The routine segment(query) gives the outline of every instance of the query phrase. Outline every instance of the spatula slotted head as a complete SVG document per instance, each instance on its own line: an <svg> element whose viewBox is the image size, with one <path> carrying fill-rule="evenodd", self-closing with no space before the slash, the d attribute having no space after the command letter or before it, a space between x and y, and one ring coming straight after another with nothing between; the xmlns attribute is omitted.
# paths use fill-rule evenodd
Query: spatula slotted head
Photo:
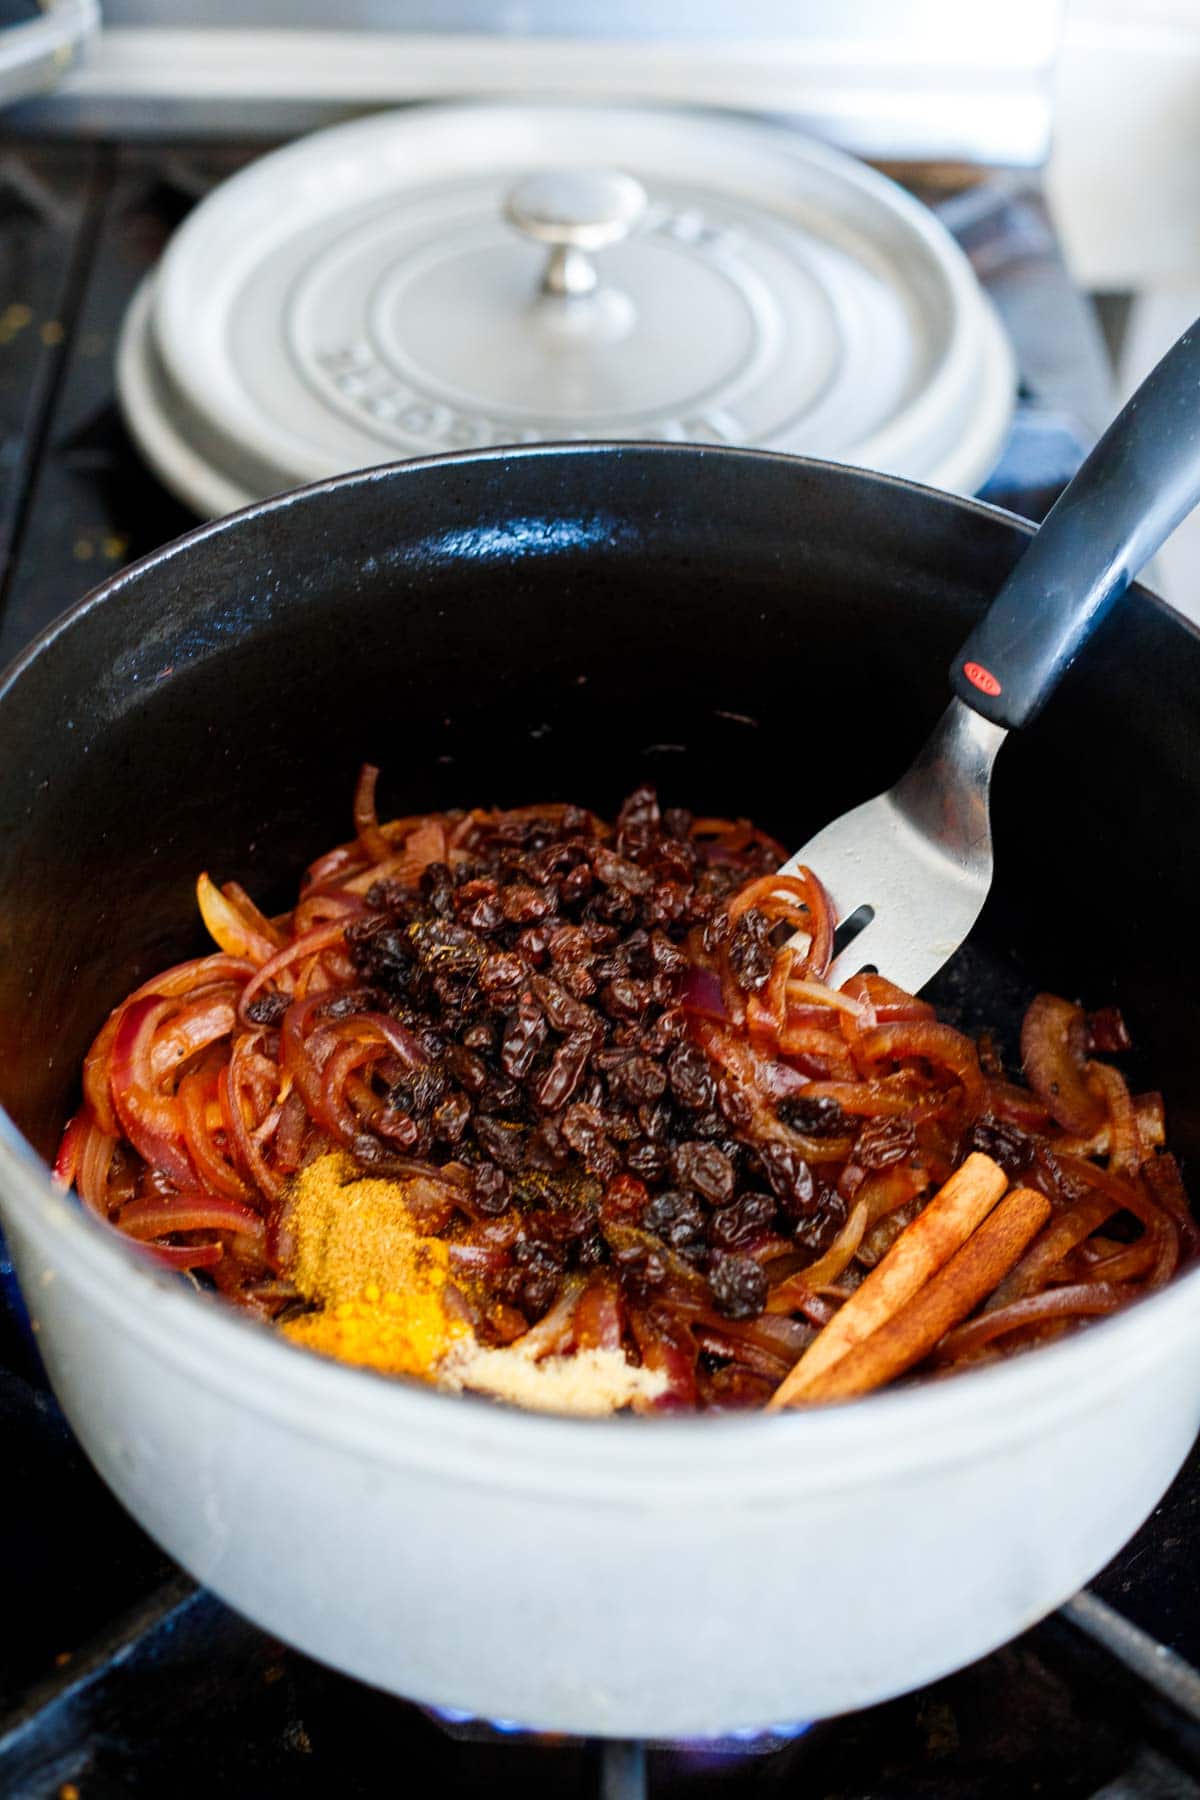
<svg viewBox="0 0 1200 1800"><path fill-rule="evenodd" d="M836 954L827 979L835 986L868 966L914 994L950 959L973 927L990 890L993 865L988 803L991 764L1005 732L954 700L910 771L892 788L829 823L781 868L787 874L802 865L812 870L828 891L839 926ZM853 918L869 911L869 922Z"/></svg>

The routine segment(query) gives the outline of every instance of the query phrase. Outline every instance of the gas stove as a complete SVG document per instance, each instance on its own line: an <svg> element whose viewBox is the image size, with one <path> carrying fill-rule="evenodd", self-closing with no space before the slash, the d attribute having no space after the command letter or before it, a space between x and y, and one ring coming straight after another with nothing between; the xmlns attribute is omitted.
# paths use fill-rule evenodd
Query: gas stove
<svg viewBox="0 0 1200 1800"><path fill-rule="evenodd" d="M1014 1643L935 1686L842 1720L778 1724L762 1737L668 1746L602 1745L529 1736L518 1723L434 1715L337 1674L264 1635L181 1575L108 1494L73 1441L47 1387L23 1310L0 1251L0 1429L6 1450L1 1503L6 1603L0 1641L0 1794L94 1800L121 1793L366 1796L388 1784L465 1795L692 1797L769 1793L856 1797L1163 1797L1200 1796L1200 1612L1192 1566L1200 1540L1200 1456L1195 1454L1154 1516L1088 1592ZM0 317L0 662L10 659L59 612L107 575L195 523L144 468L126 436L113 396L113 349L125 307L169 235L199 197L263 147L208 140L196 143L15 143L0 152L0 254L7 272ZM1022 382L1012 433L983 496L1035 520L1043 516L1111 411L1106 359L1089 305L1069 282L1035 177L891 168L934 206L965 248L1014 341Z"/></svg>

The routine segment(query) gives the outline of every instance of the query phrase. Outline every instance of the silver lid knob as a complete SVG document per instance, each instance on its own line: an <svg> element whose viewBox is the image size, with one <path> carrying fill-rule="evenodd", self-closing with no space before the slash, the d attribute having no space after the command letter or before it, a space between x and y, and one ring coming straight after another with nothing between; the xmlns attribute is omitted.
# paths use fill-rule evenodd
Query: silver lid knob
<svg viewBox="0 0 1200 1800"><path fill-rule="evenodd" d="M559 296L577 296L591 293L597 284L597 270L587 253L602 249L624 238L638 221L646 205L646 193L637 179L617 171L595 170L545 171L525 178L512 189L505 200L505 216L521 232L536 241L553 246L542 277L543 292Z"/></svg>

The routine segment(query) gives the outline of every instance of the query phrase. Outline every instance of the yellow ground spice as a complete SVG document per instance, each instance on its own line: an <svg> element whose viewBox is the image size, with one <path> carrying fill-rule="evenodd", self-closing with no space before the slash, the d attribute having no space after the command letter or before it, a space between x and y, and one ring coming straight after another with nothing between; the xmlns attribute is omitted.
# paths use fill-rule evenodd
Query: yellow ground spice
<svg viewBox="0 0 1200 1800"><path fill-rule="evenodd" d="M344 1361L390 1373L435 1378L441 1361L455 1342L471 1335L469 1325L446 1307L444 1294L450 1265L446 1242L419 1234L405 1205L403 1183L361 1175L348 1155L330 1152L302 1170L294 1182L287 1215L296 1250L289 1272L299 1292L320 1309L285 1322L281 1331L293 1342Z"/></svg>

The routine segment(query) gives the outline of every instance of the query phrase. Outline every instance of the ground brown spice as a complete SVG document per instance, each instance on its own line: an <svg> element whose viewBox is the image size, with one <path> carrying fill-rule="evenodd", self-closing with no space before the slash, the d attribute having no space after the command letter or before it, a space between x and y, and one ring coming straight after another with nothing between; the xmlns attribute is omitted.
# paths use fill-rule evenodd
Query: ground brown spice
<svg viewBox="0 0 1200 1800"><path fill-rule="evenodd" d="M466 1387L529 1409L599 1416L657 1397L666 1386L664 1375L630 1364L621 1350L595 1350L540 1360L517 1344L501 1351L478 1346L468 1324L445 1304L450 1257L446 1242L419 1234L405 1205L402 1183L361 1175L349 1155L335 1151L316 1160L297 1175L287 1207L287 1224L295 1248L289 1272L297 1290L318 1309L286 1321L280 1329L292 1342L343 1361L387 1373L419 1376L455 1389Z"/></svg>
<svg viewBox="0 0 1200 1800"><path fill-rule="evenodd" d="M443 1357L455 1342L470 1335L469 1327L444 1304L450 1254L445 1242L418 1233L406 1208L400 1183L359 1175L350 1156L333 1152L309 1164L297 1177L288 1206L288 1223L296 1246L290 1274L299 1292L320 1309L285 1322L281 1330L291 1341L341 1360L386 1372L435 1378Z"/></svg>

